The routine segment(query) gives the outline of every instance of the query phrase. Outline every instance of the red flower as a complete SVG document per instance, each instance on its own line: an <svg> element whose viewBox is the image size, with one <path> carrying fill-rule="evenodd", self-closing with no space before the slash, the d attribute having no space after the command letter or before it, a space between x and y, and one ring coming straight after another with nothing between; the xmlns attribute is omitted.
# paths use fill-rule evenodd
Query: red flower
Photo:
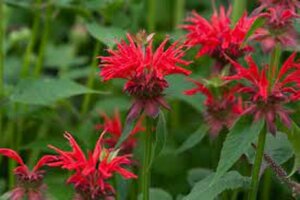
<svg viewBox="0 0 300 200"><path fill-rule="evenodd" d="M201 47L198 53L198 57L206 54L214 58L223 65L229 62L224 58L224 53L233 59L236 59L242 56L253 49L249 45L243 46L242 44L244 43L246 35L255 19L256 18L248 18L245 13L235 25L232 29L232 23L229 17L232 10L225 11L225 9L222 5L219 13L215 10L212 16L210 22L198 14L194 10L192 17L188 17L186 21L190 23L182 26L182 28L188 31L187 38L187 45L193 46L200 45Z"/></svg>
<svg viewBox="0 0 300 200"><path fill-rule="evenodd" d="M109 56L98 56L102 60L100 65L101 71L100 76L102 76L104 81L116 78L120 78L128 80L123 89L136 99L132 106L128 115L129 120L136 118L143 109L148 116L155 117L158 115L160 105L168 109L169 107L163 98L163 90L169 86L164 77L171 74L180 74L189 75L191 72L178 66L178 64L186 65L190 64L190 62L183 60L184 52L184 46L176 42L167 48L165 47L169 39L165 39L156 50L157 51L153 52L153 42L152 35L146 37L143 32L134 37L128 34L127 35L129 43L122 41L117 44L117 50L108 50Z"/></svg>
<svg viewBox="0 0 300 200"><path fill-rule="evenodd" d="M277 3L271 7L268 7L267 11L260 14L266 19L265 26L256 30L254 35L250 38L260 41L262 45L263 50L266 52L270 52L275 46L278 43L285 47L292 47L296 46L297 42L298 34L294 26L293 20L299 17L296 12L295 8L293 9L282 4ZM263 10L264 4L257 10ZM259 11L254 11L257 12Z"/></svg>
<svg viewBox="0 0 300 200"><path fill-rule="evenodd" d="M104 119L104 123L102 124L97 124L96 127L97 130L106 130L109 136L108 138L104 138L103 140L103 144L107 144L109 148L114 148L117 143L119 139L122 134L123 129L120 118L120 113L117 111L115 111L114 116L110 118L104 113L102 113L102 118ZM142 125L142 117L135 126L133 130L131 132L129 136L122 144L120 148L123 153L130 153L136 145L137 141L135 137L134 137L136 133L143 131L145 131L145 129Z"/></svg>
<svg viewBox="0 0 300 200"><path fill-rule="evenodd" d="M130 165L131 163L130 159L131 155L117 156L118 150L114 151L110 149L102 148L103 136L105 132L102 133L98 140L96 144L93 152L89 152L87 158L86 156L71 134L66 132L64 136L69 141L72 151L64 151L53 146L49 144L49 147L56 151L59 155L55 158L57 159L48 165L54 167L60 167L67 170L74 171L74 174L69 178L67 182L74 185L77 193L76 198L96 200L97 199L105 198L109 196L112 196L114 192L114 188L108 183L106 181L113 176L114 173L118 173L127 179L132 178L138 178L134 174L128 171L121 166L126 165Z"/></svg>
<svg viewBox="0 0 300 200"><path fill-rule="evenodd" d="M290 111L285 108L284 105L290 102L300 99L300 69L299 64L294 62L296 54L294 52L284 63L277 75L275 73L268 79L266 75L266 68L259 70L258 67L249 55L245 59L249 66L249 68L245 68L233 60L230 60L237 71L237 75L226 77L227 80L239 80L244 79L249 83L241 87L240 92L242 92L250 94L250 101L248 106L244 113L247 114L253 114L255 120L262 118L264 118L267 124L268 129L272 134L276 134L276 127L275 122L277 115L285 125L289 127L291 123L291 120L289 116Z"/></svg>
<svg viewBox="0 0 300 200"><path fill-rule="evenodd" d="M0 154L1 154L14 160L20 165L14 169L14 173L17 181L16 186L10 193L10 199L13 200L21 200L27 197L30 200L41 200L45 199L44 192L45 194L46 186L43 182L45 171L39 169L43 166L54 159L52 156L48 156L48 155L42 157L34 167L32 171L30 171L26 165L24 163L21 157L14 151L10 149L4 148L0 148Z"/></svg>
<svg viewBox="0 0 300 200"><path fill-rule="evenodd" d="M210 129L209 131L212 137L216 137L224 127L226 128L230 128L238 117L242 112L242 103L240 98L239 100L233 95L239 88L239 86L231 88L225 87L227 86L222 86L218 88L213 88L219 91L218 94L214 93L211 88L206 87L205 85L196 81L190 80L195 83L197 87L193 89L185 91L185 94L189 95L193 95L199 92L206 96L205 107L206 105L206 110L204 114L204 118Z"/></svg>

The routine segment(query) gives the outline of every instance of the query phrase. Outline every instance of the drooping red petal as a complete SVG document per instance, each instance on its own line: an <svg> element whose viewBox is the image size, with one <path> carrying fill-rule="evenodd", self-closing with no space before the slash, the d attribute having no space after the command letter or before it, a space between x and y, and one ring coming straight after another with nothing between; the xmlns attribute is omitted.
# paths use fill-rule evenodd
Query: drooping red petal
<svg viewBox="0 0 300 200"><path fill-rule="evenodd" d="M0 154L2 154L2 155L10 158L16 161L19 165L24 166L25 166L25 165L22 159L18 154L18 153L10 149L6 148L0 148Z"/></svg>

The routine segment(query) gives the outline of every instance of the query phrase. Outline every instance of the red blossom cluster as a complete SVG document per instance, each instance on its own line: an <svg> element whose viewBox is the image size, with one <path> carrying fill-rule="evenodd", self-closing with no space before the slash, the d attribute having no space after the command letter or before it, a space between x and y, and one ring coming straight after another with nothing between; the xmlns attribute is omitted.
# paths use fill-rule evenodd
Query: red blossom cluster
<svg viewBox="0 0 300 200"><path fill-rule="evenodd" d="M185 95L193 95L199 92L206 96L205 104L206 108L204 115L204 119L209 127L209 131L212 137L216 137L220 133L223 128L229 129L233 125L234 121L238 118L243 111L241 99L239 99L235 96L235 92L237 92L240 88L239 86L233 87L228 87L228 85L223 85L222 87L214 88L205 86L203 83L197 81L191 80L198 87L185 91Z"/></svg>
<svg viewBox="0 0 300 200"><path fill-rule="evenodd" d="M236 59L243 56L247 53L253 50L250 45L244 45L247 33L251 27L256 18L257 17L249 17L245 14L241 17L235 25L233 25L230 19L231 9L226 12L224 7L221 6L219 13L215 10L210 20L210 22L198 14L194 10L191 16L186 19L187 24L180 26L184 29L188 31L187 36L186 34L187 40L186 42L188 46L201 46L197 56L208 55L215 59L216 63L214 67L216 72L220 72L228 61L224 56L227 55L234 59Z"/></svg>
<svg viewBox="0 0 300 200"><path fill-rule="evenodd" d="M103 139L103 144L108 146L110 148L114 148L117 143L122 135L123 129L120 117L120 113L117 111L115 111L114 116L110 118L107 114L103 113L101 114L104 121L103 124L97 124L95 127L97 131L101 131L106 130L108 134L106 135L108 136ZM137 139L135 138L135 134L145 131L145 129L142 125L142 117L137 123L126 140L121 144L120 149L122 153L131 153L137 143Z"/></svg>
<svg viewBox="0 0 300 200"><path fill-rule="evenodd" d="M124 40L117 44L117 50L108 50L109 56L100 56L101 61L100 66L101 70L100 74L104 81L116 78L126 79L127 81L123 89L134 98L134 102L129 112L127 119L130 121L137 118L144 109L146 115L154 118L158 115L160 106L162 106L168 109L170 108L163 97L163 92L168 86L165 76L173 74L180 74L189 75L191 72L179 66L179 64L184 65L189 65L190 62L183 60L184 52L185 54L184 47L185 46L176 41L167 48L165 48L170 39L166 38L154 52L153 50L153 35L147 36L144 34L139 34L135 37L127 34L128 43L124 41Z"/></svg>
<svg viewBox="0 0 300 200"><path fill-rule="evenodd" d="M64 151L51 145L49 145L50 148L56 151L59 155L55 157L57 159L48 164L49 166L54 167L60 167L74 172L66 183L73 184L77 193L76 195L76 199L85 200L94 200L107 198L113 196L114 192L114 188L107 181L112 178L115 173L119 174L126 179L136 178L138 177L123 167L131 164L130 156L129 154L118 156L118 151L120 150L107 149L102 146L105 130L101 135L97 141L93 152L88 152L88 156L86 156L71 134L66 132L64 136L68 140L70 145L72 149L71 151Z"/></svg>
<svg viewBox="0 0 300 200"><path fill-rule="evenodd" d="M286 108L286 104L300 99L300 63L295 61L296 53L293 53L284 63L277 74L271 73L269 80L265 71L271 71L267 66L260 70L250 55L245 58L249 68L245 68L235 61L230 60L237 72L235 75L224 77L228 80L246 80L248 84L241 86L239 92L246 93L250 95L247 108L244 112L246 114L252 114L255 120L263 118L265 119L268 129L272 134L276 134L276 116L278 116L287 127L290 127L291 121L289 115L291 111Z"/></svg>
<svg viewBox="0 0 300 200"><path fill-rule="evenodd" d="M261 42L262 48L265 52L270 52L275 47L278 42L281 46L286 47L295 47L299 38L299 34L294 27L294 23L295 19L300 17L297 13L297 8L300 8L300 3L296 0L261 0L261 6L254 11L254 15L259 15L263 17L266 21L265 26L256 30L252 38L256 40Z"/></svg>
<svg viewBox="0 0 300 200"><path fill-rule="evenodd" d="M14 173L16 180L16 185L10 193L9 198L12 200L21 200L25 198L29 200L45 200L45 192L47 188L43 182L45 171L40 169L42 167L48 163L54 160L54 156L46 155L41 158L34 167L32 171L27 167L18 153L10 149L4 148L0 148L0 154L10 158L16 161L19 165L14 169Z"/></svg>

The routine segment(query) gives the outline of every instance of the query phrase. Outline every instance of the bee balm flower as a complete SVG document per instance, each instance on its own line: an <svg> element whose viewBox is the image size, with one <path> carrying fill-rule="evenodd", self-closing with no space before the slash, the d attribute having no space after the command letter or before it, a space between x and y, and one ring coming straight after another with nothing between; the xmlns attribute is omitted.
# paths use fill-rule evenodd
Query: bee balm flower
<svg viewBox="0 0 300 200"><path fill-rule="evenodd" d="M104 122L103 124L97 124L96 127L97 130L105 130L107 131L107 135L108 137L103 139L103 143L108 145L110 148L114 148L122 134L123 129L122 124L120 118L120 113L117 111L115 111L114 116L111 118L104 113L102 115ZM134 147L136 146L137 140L134 136L139 132L145 131L145 129L142 125L142 119L140 119L131 132L129 136L122 144L120 148L123 154L124 153L131 153Z"/></svg>
<svg viewBox="0 0 300 200"><path fill-rule="evenodd" d="M278 74L268 79L266 73L266 68L260 71L258 67L249 55L245 59L249 66L249 68L245 68L233 60L230 61L237 70L237 74L232 76L226 77L227 80L244 80L248 83L240 88L240 92L246 93L250 95L249 106L245 109L244 114L252 114L255 120L263 118L265 119L268 129L272 134L276 134L276 126L275 122L277 115L285 125L289 127L292 124L289 115L291 111L285 108L286 104L300 99L300 69L299 64L294 61L296 54L295 52L285 61Z"/></svg>
<svg viewBox="0 0 300 200"><path fill-rule="evenodd" d="M172 44L167 48L164 48L169 40L168 38L163 41L155 51L153 51L153 40L151 35L147 37L142 33L134 37L129 34L127 34L128 43L122 41L117 44L117 50L108 50L109 56L100 56L101 61L100 65L101 71L100 75L104 81L117 78L126 79L127 81L123 89L134 98L134 102L129 112L127 119L130 120L137 118L143 109L146 115L154 118L158 115L160 106L167 108L169 108L169 106L164 99L163 96L164 89L168 88L168 83L164 77L173 74L180 74L189 75L191 72L180 67L179 64L188 65L190 62L183 60L184 52L184 46L176 42Z"/></svg>
<svg viewBox="0 0 300 200"><path fill-rule="evenodd" d="M50 148L54 150L59 154L56 158L56 161L51 162L48 166L55 167L60 167L74 172L66 183L73 184L77 193L76 195L76 199L81 200L95 200L108 198L113 196L114 192L114 188L107 182L115 173L119 173L122 176L127 179L134 178L138 178L134 174L123 168L123 166L132 164L130 160L131 155L126 155L118 156L118 150L114 151L111 149L106 149L102 147L104 131L101 135L96 143L95 147L93 152L89 152L87 157L70 133L66 132L64 136L69 141L72 151L64 151L53 146L49 145Z"/></svg>
<svg viewBox="0 0 300 200"><path fill-rule="evenodd" d="M241 99L239 100L233 95L239 89L238 85L237 87L229 88L224 85L213 89L218 90L218 92L214 92L203 84L197 81L191 80L198 87L185 91L185 95L193 95L199 92L206 96L206 100L205 103L206 109L204 113L204 119L209 127L209 131L212 137L216 137L224 127L229 129L242 112L242 104Z"/></svg>
<svg viewBox="0 0 300 200"><path fill-rule="evenodd" d="M217 60L216 66L224 65L228 63L228 62L224 56L225 54L234 60L244 55L253 49L248 45L243 46L247 33L251 27L255 19L256 18L250 18L245 15L242 16L237 23L233 26L231 21L229 17L231 12L230 10L226 12L224 7L221 7L219 13L215 10L212 16L210 22L198 14L194 11L191 17L189 17L185 20L190 24L181 25L182 28L188 31L187 36L187 41L186 43L190 46L195 46L200 45L200 49L197 56L208 55Z"/></svg>
<svg viewBox="0 0 300 200"><path fill-rule="evenodd" d="M29 200L44 200L45 198L46 185L43 182L45 171L40 169L43 166L54 159L52 156L43 156L37 163L34 167L32 171L30 171L26 165L24 163L21 157L14 151L10 149L4 148L0 148L0 154L1 154L14 160L20 165L14 169L14 173L16 178L16 185L14 189L10 192L10 199L13 200L21 200L25 198Z"/></svg>

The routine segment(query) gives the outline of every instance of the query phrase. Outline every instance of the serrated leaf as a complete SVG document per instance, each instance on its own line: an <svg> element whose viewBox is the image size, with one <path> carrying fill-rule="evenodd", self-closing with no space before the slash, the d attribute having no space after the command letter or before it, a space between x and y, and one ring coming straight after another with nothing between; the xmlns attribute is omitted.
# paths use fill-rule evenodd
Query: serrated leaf
<svg viewBox="0 0 300 200"><path fill-rule="evenodd" d="M104 26L94 23L89 23L91 24L87 24L87 29L88 31L93 37L109 47L109 48L113 48L118 40L125 37L126 33L126 31L117 27L108 27Z"/></svg>
<svg viewBox="0 0 300 200"><path fill-rule="evenodd" d="M292 175L300 169L300 127L294 122L293 121L292 126L289 130L288 128L286 132L288 134L288 138L292 145L295 156L294 164L293 169L289 175L290 176Z"/></svg>
<svg viewBox="0 0 300 200"><path fill-rule="evenodd" d="M171 195L167 192L161 189L157 188L150 188L149 191L149 200L171 200L173 199ZM141 194L138 196L138 200L142 200L143 198L143 194Z"/></svg>
<svg viewBox="0 0 300 200"><path fill-rule="evenodd" d="M193 186L198 182L202 180L213 173L211 169L201 168L195 168L193 169L192 169L188 171L187 180L190 186Z"/></svg>
<svg viewBox="0 0 300 200"><path fill-rule="evenodd" d="M253 123L251 118L247 116L243 116L236 121L234 125L229 132L223 144L223 147L221 151L221 154L215 176L214 181L218 181L219 178L225 174L240 157L242 155L247 152L251 145L251 143L255 142L258 136L264 125L264 121L262 120Z"/></svg>
<svg viewBox="0 0 300 200"><path fill-rule="evenodd" d="M293 150L291 145L286 134L279 132L277 132L275 137L274 135L268 134L266 138L266 142L264 150L264 152L271 156L274 161L278 164L283 164L293 156ZM255 150L251 146L247 154L247 155L250 161L250 163L254 164L255 154Z"/></svg>
<svg viewBox="0 0 300 200"><path fill-rule="evenodd" d="M36 105L41 105L45 106L50 105L61 99L68 98L77 95L89 93L94 93L103 94L104 92L92 90L73 81L66 79L22 79L15 88L10 98L11 101L20 103Z"/></svg>
<svg viewBox="0 0 300 200"><path fill-rule="evenodd" d="M208 127L204 125L202 125L202 126L189 136L188 139L185 140L181 146L177 149L175 153L178 154L183 152L195 146L202 141L202 140L206 134L207 130L208 132Z"/></svg>
<svg viewBox="0 0 300 200"><path fill-rule="evenodd" d="M192 190L183 200L212 200L214 199L220 194L224 191L230 189L234 189L242 187L248 187L250 183L250 178L241 176L238 172L234 171L230 171L223 175L222 177L212 184L210 184L214 178L216 174L213 174L202 180L196 183Z"/></svg>

